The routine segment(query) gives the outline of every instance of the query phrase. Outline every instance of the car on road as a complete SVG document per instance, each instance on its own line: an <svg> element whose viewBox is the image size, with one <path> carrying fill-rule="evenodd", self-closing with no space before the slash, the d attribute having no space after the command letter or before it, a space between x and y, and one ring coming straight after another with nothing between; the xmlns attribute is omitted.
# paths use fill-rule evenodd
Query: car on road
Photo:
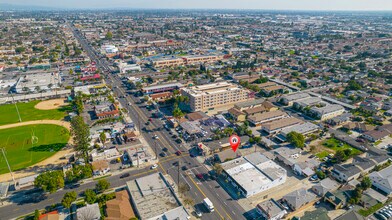
<svg viewBox="0 0 392 220"><path fill-rule="evenodd" d="M123 178L129 177L131 175L129 173L125 173L120 176L121 180Z"/></svg>
<svg viewBox="0 0 392 220"><path fill-rule="evenodd" d="M188 168L188 167L184 165L184 167L183 165L181 169L184 171L189 169Z"/></svg>
<svg viewBox="0 0 392 220"><path fill-rule="evenodd" d="M182 141L181 139L176 139L175 142L179 144L183 142Z"/></svg>
<svg viewBox="0 0 392 220"><path fill-rule="evenodd" d="M204 180L204 178L203 174L199 173L195 175L197 176L196 177L200 180Z"/></svg>
<svg viewBox="0 0 392 220"><path fill-rule="evenodd" d="M179 156L183 153L181 151L177 151L174 153L178 156Z"/></svg>
<svg viewBox="0 0 392 220"><path fill-rule="evenodd" d="M153 139L159 139L159 138L156 134L155 136L154 134Z"/></svg>
<svg viewBox="0 0 392 220"><path fill-rule="evenodd" d="M152 122L152 118L147 119L151 122Z"/></svg>
<svg viewBox="0 0 392 220"><path fill-rule="evenodd" d="M172 137L173 139L177 139L179 137L177 135L173 135Z"/></svg>
<svg viewBox="0 0 392 220"><path fill-rule="evenodd" d="M195 213L197 217L202 217L202 213L198 210L196 208Z"/></svg>
<svg viewBox="0 0 392 220"><path fill-rule="evenodd" d="M144 124L146 125L150 125L150 122L148 121Z"/></svg>
<svg viewBox="0 0 392 220"><path fill-rule="evenodd" d="M166 152L168 151L168 147L167 149L166 147L162 149L165 153Z"/></svg>
<svg viewBox="0 0 392 220"><path fill-rule="evenodd" d="M166 157L168 155L164 152L161 152L160 155L162 157Z"/></svg>
<svg viewBox="0 0 392 220"><path fill-rule="evenodd" d="M172 165L174 166L178 166L179 165L179 161L175 161Z"/></svg>
<svg viewBox="0 0 392 220"><path fill-rule="evenodd" d="M151 166L151 169L156 169L158 166L158 164L153 164L155 165Z"/></svg>

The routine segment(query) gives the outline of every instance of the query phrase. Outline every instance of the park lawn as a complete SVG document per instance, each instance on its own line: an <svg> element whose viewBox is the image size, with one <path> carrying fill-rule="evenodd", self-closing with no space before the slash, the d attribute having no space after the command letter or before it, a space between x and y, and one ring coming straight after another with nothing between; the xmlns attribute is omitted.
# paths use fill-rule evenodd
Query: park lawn
<svg viewBox="0 0 392 220"><path fill-rule="evenodd" d="M5 149L7 158L12 170L14 171L22 169L37 163L53 155L64 147L70 138L69 131L65 128L61 126L48 124L39 124L37 125L30 125L0 130L0 143ZM5 159L1 153L0 158L0 174L8 172ZM37 137L32 144L32 135Z"/></svg>
<svg viewBox="0 0 392 220"><path fill-rule="evenodd" d="M329 138L331 139L327 139L323 144L324 146L329 148L330 149L334 150L335 152L339 150L351 149L352 153L352 155L357 155L363 152L361 152L361 151L355 148L354 148L349 145L345 143L341 142L338 140L334 138ZM341 147L340 144L340 143L343 143Z"/></svg>
<svg viewBox="0 0 392 220"><path fill-rule="evenodd" d="M63 119L66 115L66 111L69 110L69 106L65 106L58 109L48 110L40 110L33 107L41 101L33 101L26 103L16 103L23 123L25 121L41 120L45 119L50 120L58 120ZM14 104L6 104L4 105L0 105L0 125L11 124L19 122L18 115Z"/></svg>

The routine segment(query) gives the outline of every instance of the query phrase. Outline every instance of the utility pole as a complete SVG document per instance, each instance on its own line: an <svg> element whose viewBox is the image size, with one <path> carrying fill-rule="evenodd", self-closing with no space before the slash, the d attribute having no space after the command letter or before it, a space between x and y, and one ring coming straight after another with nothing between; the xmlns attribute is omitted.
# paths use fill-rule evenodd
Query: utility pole
<svg viewBox="0 0 392 220"><path fill-rule="evenodd" d="M179 186L180 178L180 159L178 162L178 173L177 182L177 186Z"/></svg>
<svg viewBox="0 0 392 220"><path fill-rule="evenodd" d="M11 95L12 98L17 112L19 120L19 122L22 122L20 114L16 103L14 99L13 95Z"/></svg>
<svg viewBox="0 0 392 220"><path fill-rule="evenodd" d="M11 169L5 153L5 148L0 148L2 151L2 153L4 157L8 167L10 173L14 183L14 187L16 188L16 183L13 173Z"/></svg>

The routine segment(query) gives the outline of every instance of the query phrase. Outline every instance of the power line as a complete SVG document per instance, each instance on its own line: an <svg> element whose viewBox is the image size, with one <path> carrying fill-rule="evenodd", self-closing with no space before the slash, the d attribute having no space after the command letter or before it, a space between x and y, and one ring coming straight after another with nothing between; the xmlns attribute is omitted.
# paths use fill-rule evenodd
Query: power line
<svg viewBox="0 0 392 220"><path fill-rule="evenodd" d="M6 156L5 152L5 148L0 148L7 164L8 168L14 183L14 187L16 187L16 182L12 171Z"/></svg>

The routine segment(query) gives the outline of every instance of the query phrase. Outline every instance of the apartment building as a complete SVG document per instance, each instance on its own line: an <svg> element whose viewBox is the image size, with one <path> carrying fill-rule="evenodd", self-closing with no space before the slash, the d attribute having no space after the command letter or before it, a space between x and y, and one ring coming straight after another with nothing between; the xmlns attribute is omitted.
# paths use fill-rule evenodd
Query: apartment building
<svg viewBox="0 0 392 220"><path fill-rule="evenodd" d="M184 57L185 63L188 64L195 64L202 63L215 62L223 59L223 55L193 55L195 56L190 56Z"/></svg>
<svg viewBox="0 0 392 220"><path fill-rule="evenodd" d="M277 110L275 111L259 113L258 113L254 115L248 116L248 121L254 125L255 126L261 126L261 124L284 118L288 118L289 116L288 114L279 110Z"/></svg>
<svg viewBox="0 0 392 220"><path fill-rule="evenodd" d="M169 56L171 57L163 57L155 58L151 59L151 65L157 68L168 67L172 67L179 66L184 64L184 60L182 58L178 58L174 56Z"/></svg>
<svg viewBox="0 0 392 220"><path fill-rule="evenodd" d="M182 95L189 96L189 104L192 111L203 111L217 107L228 105L251 99L250 95L251 93L250 91L241 87L237 85L226 82L218 82L220 83L215 83L198 86L187 88L183 88L181 91Z"/></svg>
<svg viewBox="0 0 392 220"><path fill-rule="evenodd" d="M316 116L314 117L318 118L323 121L326 120L333 118L342 114L345 112L345 108L340 105L334 104L330 104L332 105L327 105L323 107L317 108L319 107L313 107L311 110L311 112Z"/></svg>

